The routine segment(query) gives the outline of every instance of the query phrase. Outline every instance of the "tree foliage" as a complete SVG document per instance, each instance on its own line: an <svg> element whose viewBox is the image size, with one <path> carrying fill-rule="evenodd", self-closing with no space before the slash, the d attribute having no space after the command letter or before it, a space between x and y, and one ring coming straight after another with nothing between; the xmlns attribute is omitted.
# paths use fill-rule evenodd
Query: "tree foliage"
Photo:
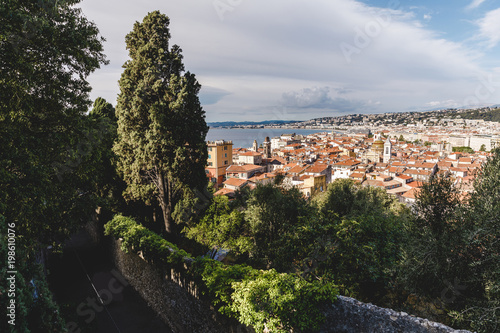
<svg viewBox="0 0 500 333"><path fill-rule="evenodd" d="M453 147L452 150L454 152L459 152L472 153L470 154L474 153L474 151L471 147L465 146L461 146L463 147Z"/></svg>
<svg viewBox="0 0 500 333"><path fill-rule="evenodd" d="M253 278L233 283L234 290L231 308L236 313L240 322L251 326L258 332L289 332L293 330L303 331L308 330L317 330L324 320L324 316L320 310L320 305L326 301L334 302L339 291L331 284L320 281L309 282L298 276L290 274L280 273L273 270L265 271Z"/></svg>
<svg viewBox="0 0 500 333"><path fill-rule="evenodd" d="M299 223L300 217L305 215L307 210L307 203L305 199L297 188L286 189L270 184L265 185L258 185L250 194L244 214L255 246L251 257L258 258L266 265L272 267L276 267L282 270L289 266L292 260L286 250L289 244L286 240L290 234Z"/></svg>
<svg viewBox="0 0 500 333"><path fill-rule="evenodd" d="M124 65L124 69L120 81L120 91L116 112L118 120L118 140L113 149L119 157L118 168L127 184L126 197L133 199L141 199L150 204L155 199L162 207L166 233L175 234L172 212L185 194L195 189L204 190L206 182L204 170L207 157L205 138L208 128L205 121L205 114L201 106L197 95L200 89L200 85L193 74L184 71L181 50L177 45L170 46L169 18L157 11L147 14L142 23L136 22L133 29L125 38L130 58Z"/></svg>
<svg viewBox="0 0 500 333"><path fill-rule="evenodd" d="M0 211L8 220L16 223L24 240L31 243L48 243L67 234L70 226L78 223L90 213L94 201L88 180L91 175L85 171L91 168L92 161L89 157L99 131L90 125L85 114L90 103L88 95L91 88L86 80L87 76L105 62L102 45L96 26L85 18L79 9L73 6L79 1L48 1L8 0L0 2L0 200L1 204Z"/></svg>
<svg viewBox="0 0 500 333"><path fill-rule="evenodd" d="M237 254L242 254L252 252L253 244L250 237L250 232L245 223L243 214L237 210L230 210L229 201L226 196L215 196L210 206L204 214L200 222L194 226L190 227L185 230L187 237L194 239L198 242L210 248L231 250Z"/></svg>
<svg viewBox="0 0 500 333"><path fill-rule="evenodd" d="M317 213L309 218L302 229L300 234L302 239L297 247L305 250L302 255L301 268L304 273L322 276L326 275L330 276L340 285L344 286L344 292L352 293L364 299L372 300L379 294L383 292L393 278L396 265L400 258L401 232L402 223L410 216L410 212L381 189L370 187L362 187L347 179L340 179L333 182L322 196L316 199Z"/></svg>
<svg viewBox="0 0 500 333"><path fill-rule="evenodd" d="M472 230L469 235L471 254L473 259L472 268L476 274L471 284L482 286L482 290L471 297L465 306L455 312L455 317L462 323L468 323L472 329L482 332L494 332L500 329L500 282L500 149L493 150L491 155L483 166L474 183L474 190L471 195L469 204L466 208L466 219L470 221Z"/></svg>
<svg viewBox="0 0 500 333"><path fill-rule="evenodd" d="M468 242L467 235L470 229L460 210L461 202L459 189L455 187L451 179L444 176L434 176L429 182L425 183L418 194L414 209L417 215L406 224L407 232L406 237L407 243L404 249L404 259L401 270L401 276L403 283L410 292L417 292L422 295L434 298L440 298L443 291L457 279L462 283L470 283L473 272L469 266ZM469 293L477 292L477 289L469 284L469 290L461 295L462 299Z"/></svg>

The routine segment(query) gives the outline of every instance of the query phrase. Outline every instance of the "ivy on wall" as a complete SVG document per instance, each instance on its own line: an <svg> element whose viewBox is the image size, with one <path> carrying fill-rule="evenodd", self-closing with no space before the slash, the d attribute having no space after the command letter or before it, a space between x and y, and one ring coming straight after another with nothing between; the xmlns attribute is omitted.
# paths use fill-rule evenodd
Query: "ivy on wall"
<svg viewBox="0 0 500 333"><path fill-rule="evenodd" d="M336 286L331 283L318 280L310 282L295 274L278 273L274 270L258 270L246 265L227 265L211 259L200 257L193 260L189 254L136 222L133 218L117 215L105 225L105 234L118 238L122 238L122 251L141 252L146 259L151 261L156 265L169 264L180 265L189 261L190 265L187 272L194 280L198 281L211 300L213 305L223 314L235 318L245 325L251 326L258 332L262 332L266 329L271 332L288 332L292 329L301 331L305 330L318 329L324 318L319 309L322 303L334 301L339 293Z"/></svg>

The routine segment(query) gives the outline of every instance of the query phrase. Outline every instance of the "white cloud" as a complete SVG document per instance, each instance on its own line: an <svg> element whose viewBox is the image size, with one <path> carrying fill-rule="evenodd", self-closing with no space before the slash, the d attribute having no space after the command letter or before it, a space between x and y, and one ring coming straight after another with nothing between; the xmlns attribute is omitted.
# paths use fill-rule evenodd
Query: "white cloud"
<svg viewBox="0 0 500 333"><path fill-rule="evenodd" d="M474 9L480 6L485 0L474 0L465 8L469 10Z"/></svg>
<svg viewBox="0 0 500 333"><path fill-rule="evenodd" d="M460 106L458 102L454 100L446 100L442 101L433 101L426 104L428 106L432 108L438 108L436 107L447 108L458 107Z"/></svg>
<svg viewBox="0 0 500 333"><path fill-rule="evenodd" d="M106 39L105 50L111 64L91 75L91 83L95 88L91 97L103 96L114 104L118 93L117 82L122 70L121 66L127 58L123 37L132 29L134 21L140 21L150 11L158 9L170 17L172 42L181 45L186 69L196 74L202 86L202 98L208 121L231 120L258 120L262 118L283 119L305 119L342 112L367 113L397 111L407 111L412 105L416 108L428 108L427 102L462 98L473 93L483 72L477 56L462 44L440 38L433 32L424 27L415 25L415 15L400 8L375 8L353 0L276 0L271 2L262 0L222 2L233 3L232 10L224 12L222 21L211 0L160 1L152 0L141 2L127 0L86 0L81 3L85 14L96 23ZM351 52L349 62L340 45L351 45ZM287 114L280 114L284 108Z"/></svg>
<svg viewBox="0 0 500 333"><path fill-rule="evenodd" d="M432 17L430 14L424 14L423 17L424 20L429 21L433 18Z"/></svg>
<svg viewBox="0 0 500 333"><path fill-rule="evenodd" d="M496 46L500 40L500 8L490 11L481 19L477 21L480 31L480 37L486 39L490 48Z"/></svg>

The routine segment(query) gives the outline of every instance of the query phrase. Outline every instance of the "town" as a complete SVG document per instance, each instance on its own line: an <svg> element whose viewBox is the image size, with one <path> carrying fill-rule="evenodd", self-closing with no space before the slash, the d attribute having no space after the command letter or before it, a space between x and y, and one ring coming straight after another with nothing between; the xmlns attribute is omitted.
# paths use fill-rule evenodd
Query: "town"
<svg viewBox="0 0 500 333"><path fill-rule="evenodd" d="M283 186L297 186L305 197L311 197L326 190L328 184L337 179L347 178L366 186L379 187L411 206L422 184L435 174L451 177L462 192L471 192L473 180L492 149L500 146L500 123L481 119L464 119L459 116L471 110L446 110L420 113L387 114L377 115L355 115L318 119L293 125L296 129L304 126L322 128L334 125L345 132L324 132L303 136L292 133L266 139L261 143L254 141L252 148L233 147L233 142L223 140L207 142L209 156L205 172L217 190L215 194L233 197L237 191L245 187L253 188L258 184L266 184L281 176ZM489 107L474 111L479 113L492 112Z"/></svg>

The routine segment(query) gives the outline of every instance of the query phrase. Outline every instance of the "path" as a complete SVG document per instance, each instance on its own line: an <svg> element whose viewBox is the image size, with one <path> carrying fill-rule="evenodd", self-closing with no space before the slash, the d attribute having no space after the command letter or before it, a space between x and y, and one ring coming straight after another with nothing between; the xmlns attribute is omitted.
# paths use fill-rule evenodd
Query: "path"
<svg viewBox="0 0 500 333"><path fill-rule="evenodd" d="M55 296L58 304L65 304L61 310L68 322L68 332L75 333L91 332L96 333L137 333L141 332L160 333L171 333L172 331L161 321L140 296L119 273L113 266L109 258L109 251L103 246L89 246L88 235L83 232L73 237L62 256L51 255L49 262L49 285ZM99 293L101 300L97 299Z"/></svg>

